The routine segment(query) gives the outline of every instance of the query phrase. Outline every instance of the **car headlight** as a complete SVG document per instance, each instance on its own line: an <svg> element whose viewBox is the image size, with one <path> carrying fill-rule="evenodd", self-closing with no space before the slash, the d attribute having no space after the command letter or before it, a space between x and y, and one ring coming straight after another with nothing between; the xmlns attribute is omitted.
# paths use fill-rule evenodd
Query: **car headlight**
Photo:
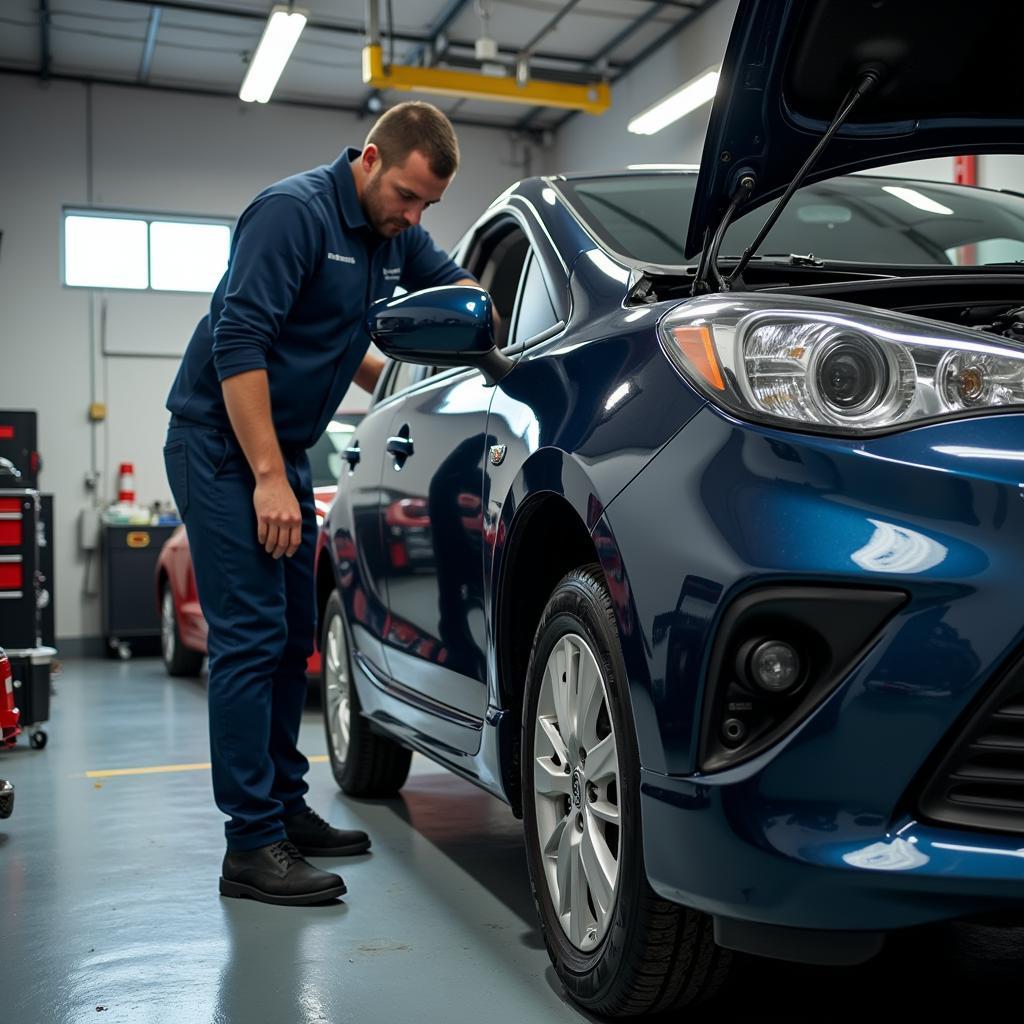
<svg viewBox="0 0 1024 1024"><path fill-rule="evenodd" d="M1011 343L970 330L902 314L871 310L850 304L791 296L755 296L696 298L672 309L658 325L662 343L669 357L706 396L740 417L828 433L861 435L903 428L927 420L1024 406L1024 352Z"/></svg>

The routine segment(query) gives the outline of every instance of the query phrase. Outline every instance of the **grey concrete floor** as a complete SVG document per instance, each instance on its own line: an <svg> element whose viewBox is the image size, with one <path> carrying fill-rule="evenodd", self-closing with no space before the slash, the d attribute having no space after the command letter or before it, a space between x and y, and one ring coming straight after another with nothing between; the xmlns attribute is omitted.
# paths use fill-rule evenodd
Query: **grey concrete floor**
<svg viewBox="0 0 1024 1024"><path fill-rule="evenodd" d="M208 752L203 683L168 679L157 659L68 662L57 681L48 747L36 752L23 743L0 756L0 773L18 787L15 815L0 825L0 1020L14 1024L82 1022L279 1024L545 1022L592 1020L568 1002L543 950L529 889L520 825L501 803L419 757L400 801L369 802L343 799L322 759L312 765L310 803L338 825L367 828L375 839L372 855L320 864L340 868L350 889L343 903L314 908L279 908L219 897L216 889L223 846L221 818L211 799ZM949 1012L1018 999L1024 932L958 925L916 931L895 938L878 961L857 970L825 970L748 960L725 997L684 1018L695 1021L831 1018L888 1009ZM326 751L318 713L310 710L302 723L304 751L322 757ZM171 772L96 776L87 773L175 765Z"/></svg>

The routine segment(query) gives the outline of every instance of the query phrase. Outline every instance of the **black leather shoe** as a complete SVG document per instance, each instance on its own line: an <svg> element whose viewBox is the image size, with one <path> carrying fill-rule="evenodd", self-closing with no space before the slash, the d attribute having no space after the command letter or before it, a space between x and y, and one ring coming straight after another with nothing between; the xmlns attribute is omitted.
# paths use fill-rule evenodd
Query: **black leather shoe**
<svg viewBox="0 0 1024 1024"><path fill-rule="evenodd" d="M221 895L232 897L244 897L275 905L307 905L332 900L346 893L346 886L340 876L319 870L305 861L293 844L287 841L279 841L266 846L248 851L227 851L224 858L219 886Z"/></svg>
<svg viewBox="0 0 1024 1024"><path fill-rule="evenodd" d="M370 849L371 841L365 832L333 828L312 809L308 808L299 814L284 819L283 823L289 839L304 856L348 856L363 853Z"/></svg>

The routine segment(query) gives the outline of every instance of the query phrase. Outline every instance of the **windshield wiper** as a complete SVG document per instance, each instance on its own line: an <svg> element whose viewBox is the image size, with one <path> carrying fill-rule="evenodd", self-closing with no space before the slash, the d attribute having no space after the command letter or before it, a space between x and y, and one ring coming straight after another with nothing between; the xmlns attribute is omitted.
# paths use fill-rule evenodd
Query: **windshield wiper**
<svg viewBox="0 0 1024 1024"><path fill-rule="evenodd" d="M717 267L718 248L726 230L741 203L750 196L756 183L753 173L747 172L741 177L707 254L706 267L702 266L694 285L694 294L709 290L705 276L711 277L721 290L727 291L731 289L774 225L796 190L800 187L815 162L858 103L881 79L881 70L872 66L864 71L857 85L847 94L829 127L813 149L752 242L746 249L727 279L722 279Z"/></svg>
<svg viewBox="0 0 1024 1024"><path fill-rule="evenodd" d="M769 253L758 256L748 256L747 259L772 259L784 261L790 265L797 266L809 266L819 268L825 266L825 260L817 257L812 253L808 253L805 255L794 253Z"/></svg>

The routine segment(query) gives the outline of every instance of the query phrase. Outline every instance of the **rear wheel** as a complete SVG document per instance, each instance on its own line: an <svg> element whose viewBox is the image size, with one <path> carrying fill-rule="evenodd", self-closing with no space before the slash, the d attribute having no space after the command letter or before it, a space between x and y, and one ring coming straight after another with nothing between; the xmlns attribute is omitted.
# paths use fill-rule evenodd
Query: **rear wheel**
<svg viewBox="0 0 1024 1024"><path fill-rule="evenodd" d="M169 581L165 580L161 588L161 652L166 671L169 675L179 677L194 677L200 674L204 655L198 651L185 647L181 640L173 594Z"/></svg>
<svg viewBox="0 0 1024 1024"><path fill-rule="evenodd" d="M362 714L357 691L353 681L347 626L339 596L335 590L329 599L325 610L321 636L321 694L329 759L336 783L348 795L386 797L396 795L405 782L410 768L411 752L397 743L372 731L370 724Z"/></svg>
<svg viewBox="0 0 1024 1024"><path fill-rule="evenodd" d="M534 894L548 951L559 977L573 998L595 1013L628 1016L674 1009L709 998L722 985L729 968L731 954L714 944L712 922L709 916L661 899L651 889L644 870L640 816L639 763L621 649L610 599L600 566L593 564L569 573L556 587L542 615L530 654L523 725L522 789L528 858Z"/></svg>

